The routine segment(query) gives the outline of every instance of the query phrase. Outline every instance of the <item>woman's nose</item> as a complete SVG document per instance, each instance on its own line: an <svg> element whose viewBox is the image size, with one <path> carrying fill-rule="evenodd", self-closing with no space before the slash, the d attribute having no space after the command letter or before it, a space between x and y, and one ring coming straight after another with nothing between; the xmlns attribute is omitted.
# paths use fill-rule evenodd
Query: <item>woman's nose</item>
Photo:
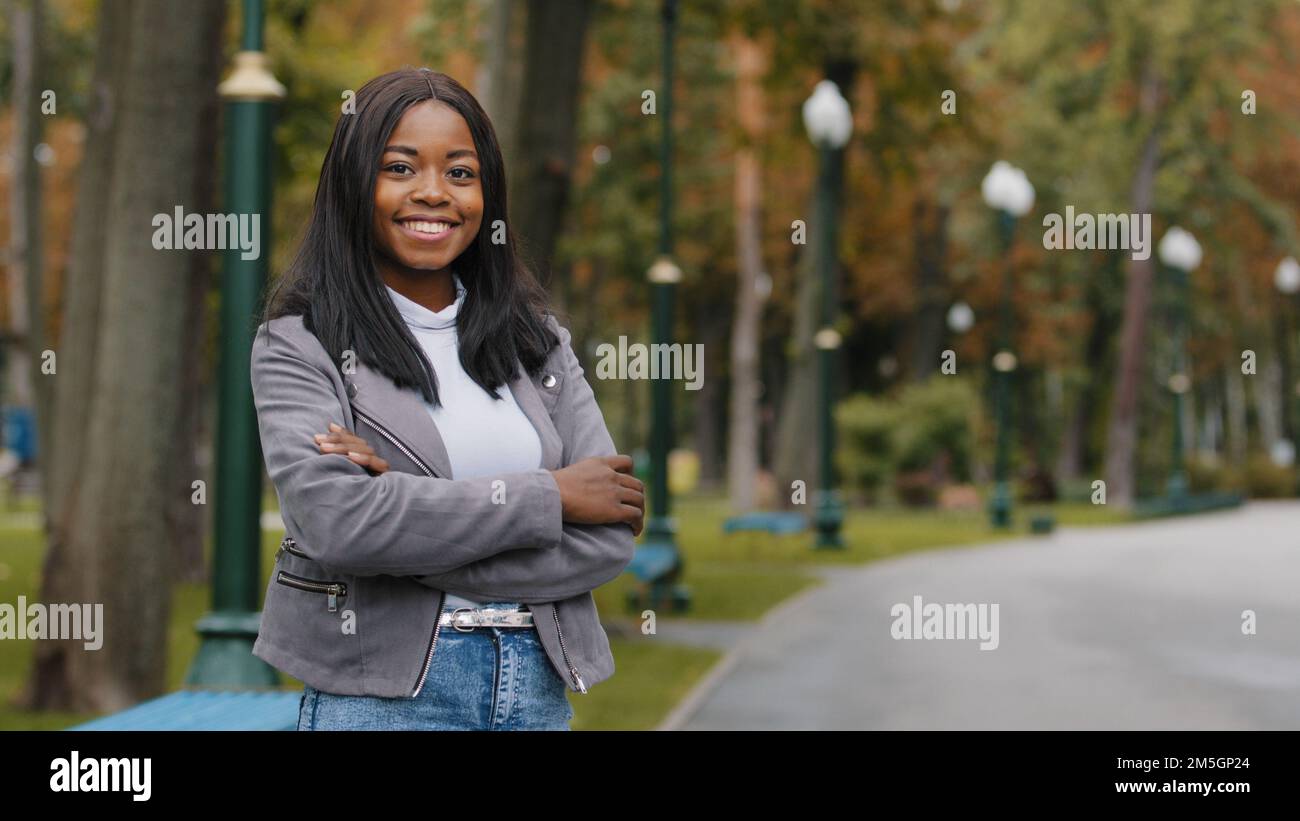
<svg viewBox="0 0 1300 821"><path fill-rule="evenodd" d="M435 203L445 200L446 195L440 180L434 175L430 175L420 180L414 187L411 193L412 200L430 203Z"/></svg>

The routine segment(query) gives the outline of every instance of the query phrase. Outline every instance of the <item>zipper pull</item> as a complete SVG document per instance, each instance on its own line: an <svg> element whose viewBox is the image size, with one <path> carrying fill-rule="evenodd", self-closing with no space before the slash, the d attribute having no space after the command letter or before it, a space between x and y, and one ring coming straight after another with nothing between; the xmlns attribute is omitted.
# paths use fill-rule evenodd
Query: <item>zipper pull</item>
<svg viewBox="0 0 1300 821"><path fill-rule="evenodd" d="M336 612L337 608L338 596L340 592L340 585L336 584L329 585L328 594L328 612Z"/></svg>
<svg viewBox="0 0 1300 821"><path fill-rule="evenodd" d="M587 690L586 686L576 668L571 666L570 670L578 686L581 693L586 694Z"/></svg>

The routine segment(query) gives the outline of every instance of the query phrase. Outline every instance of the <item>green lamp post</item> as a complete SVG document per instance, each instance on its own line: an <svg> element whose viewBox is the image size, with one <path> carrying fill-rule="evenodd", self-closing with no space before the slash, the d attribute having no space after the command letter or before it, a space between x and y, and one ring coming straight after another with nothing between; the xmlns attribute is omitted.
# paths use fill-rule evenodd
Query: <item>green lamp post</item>
<svg viewBox="0 0 1300 821"><path fill-rule="evenodd" d="M236 249L224 252L222 259L221 341L218 386L219 391L212 596L212 610L195 625L202 644L185 680L188 686L244 688L278 686L276 671L250 653L259 627L261 474L260 444L249 376L252 336L267 269L266 253L246 261ZM219 87L226 109L225 205L228 212L253 215L261 221L262 249L269 248L271 126L274 102L285 96L285 89L272 74L263 47L263 5L261 0L244 0L241 51L234 56L232 71Z"/></svg>
<svg viewBox="0 0 1300 821"><path fill-rule="evenodd" d="M1202 256L1201 246L1190 233L1174 225L1162 237L1157 249L1160 260L1170 273L1174 288L1175 312L1175 343L1174 366L1167 384L1172 397L1173 423L1170 472L1166 484L1166 496L1174 509L1183 509L1188 503L1188 482L1185 467L1185 447L1183 437L1183 396L1191 388L1186 359L1186 345L1189 274L1199 266Z"/></svg>
<svg viewBox="0 0 1300 821"><path fill-rule="evenodd" d="M804 102L801 114L811 142L818 148L819 168L816 208L813 224L816 240L816 258L821 287L820 327L813 337L817 351L819 379L819 485L814 497L814 522L817 533L814 549L843 549L845 545L841 535L843 519L843 504L834 484L833 460L834 436L833 405L836 354L841 345L841 336L834 326L837 313L836 281L838 201L843 177L843 150L852 133L852 119L849 104L833 81L824 79L817 84L812 95Z"/></svg>
<svg viewBox="0 0 1300 821"><path fill-rule="evenodd" d="M628 604L631 609L667 607L680 613L689 608L689 592L682 586L674 584L682 569L681 555L676 542L676 522L671 518L668 476L668 457L673 441L672 383L670 379L651 379L651 424L648 491L650 507L642 541L628 570L648 584L648 597L634 591L628 594ZM675 290L683 274L673 260L672 120L674 35L677 9L676 0L664 0L660 10L663 27L663 86L659 101L662 125L661 164L660 234L659 253L647 272L652 298L652 343L672 344Z"/></svg>
<svg viewBox="0 0 1300 821"><path fill-rule="evenodd" d="M1012 497L1009 475L1011 438L1010 409L1010 378L1018 363L1012 350L1013 290L1011 255L1016 220L1030 210L1034 201L1034 190L1023 171L999 159L982 181L981 192L985 203L998 211L1004 266L998 349L993 358L997 439L995 459L995 487L989 510L992 524L995 528L1008 528L1011 524Z"/></svg>

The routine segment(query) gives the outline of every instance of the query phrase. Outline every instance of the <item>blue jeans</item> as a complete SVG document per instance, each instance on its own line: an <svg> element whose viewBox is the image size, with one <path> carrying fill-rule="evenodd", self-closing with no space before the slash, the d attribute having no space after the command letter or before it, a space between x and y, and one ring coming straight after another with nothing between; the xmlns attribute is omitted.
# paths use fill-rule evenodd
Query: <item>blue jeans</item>
<svg viewBox="0 0 1300 821"><path fill-rule="evenodd" d="M543 649L535 627L475 627L467 632L446 625L441 628L423 687L415 699L331 694L306 685L300 703L298 730L375 730L396 729L419 730L567 730L574 714L565 685ZM482 607L513 608L520 606L512 602L485 602ZM443 613L455 609L447 605Z"/></svg>

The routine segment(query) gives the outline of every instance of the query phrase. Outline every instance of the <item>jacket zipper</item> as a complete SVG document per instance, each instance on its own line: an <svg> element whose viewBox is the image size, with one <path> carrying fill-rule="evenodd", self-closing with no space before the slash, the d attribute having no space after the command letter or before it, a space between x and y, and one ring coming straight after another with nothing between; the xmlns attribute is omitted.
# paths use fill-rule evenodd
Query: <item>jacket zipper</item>
<svg viewBox="0 0 1300 821"><path fill-rule="evenodd" d="M307 591L325 593L327 594L327 607L329 612L337 612L338 598L347 596L346 584L337 582L327 582L307 579L290 574L284 571L278 571L277 582L288 586Z"/></svg>
<svg viewBox="0 0 1300 821"><path fill-rule="evenodd" d="M277 561L281 554L285 552L305 558L311 558L308 554L296 548L296 541L291 537L287 535L283 538L275 557Z"/></svg>
<svg viewBox="0 0 1300 821"><path fill-rule="evenodd" d="M564 660L568 667L569 671L581 693L586 694L587 689L577 669L572 664L568 656L564 643L558 615L558 603L552 605L552 610Z"/></svg>
<svg viewBox="0 0 1300 821"><path fill-rule="evenodd" d="M372 418L353 407L354 414L366 422L415 463L430 477L435 477L435 473L410 449L397 439L394 435Z"/></svg>
<svg viewBox="0 0 1300 821"><path fill-rule="evenodd" d="M352 406L352 412L378 432L412 461L429 477L435 477L435 473L409 448L405 445L383 426L363 412ZM418 697L428 675L440 630L442 610L445 604L446 592L440 590L440 598L430 643L426 655L420 676L410 698Z"/></svg>
<svg viewBox="0 0 1300 821"><path fill-rule="evenodd" d="M441 618L446 596L446 591L440 591L440 597L438 609L438 614L436 618L431 640L426 656L421 674L416 686L411 695L412 698L418 696L425 682L428 673L441 626Z"/></svg>

